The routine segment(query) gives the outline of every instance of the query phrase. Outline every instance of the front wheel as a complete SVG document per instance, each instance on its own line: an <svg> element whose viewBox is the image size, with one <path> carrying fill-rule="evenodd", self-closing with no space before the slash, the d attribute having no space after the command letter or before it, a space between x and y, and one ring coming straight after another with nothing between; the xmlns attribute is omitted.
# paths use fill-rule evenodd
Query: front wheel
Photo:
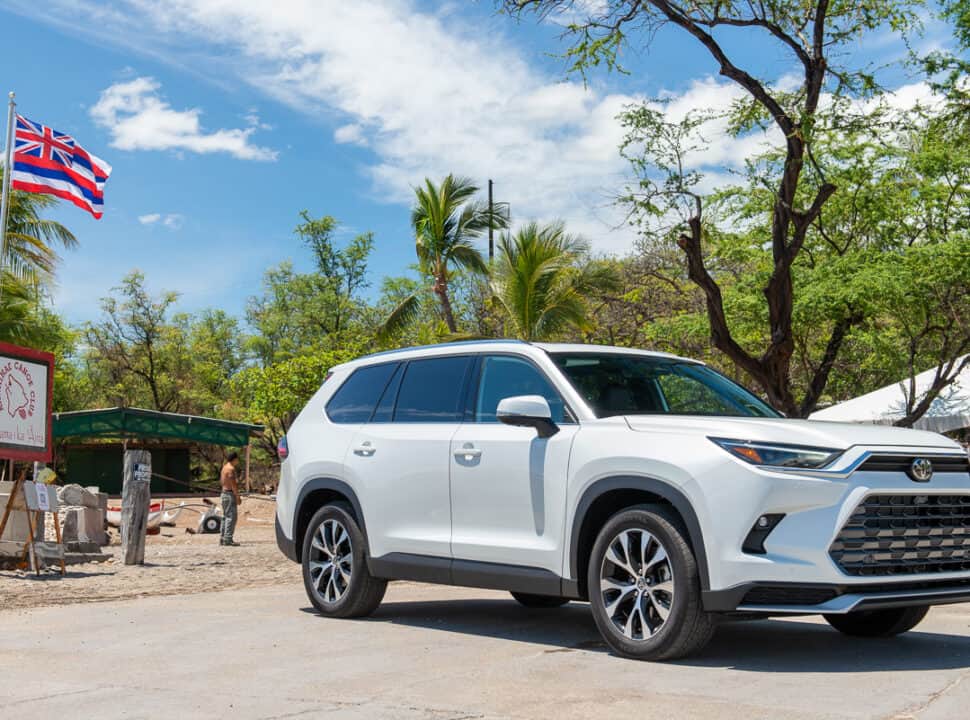
<svg viewBox="0 0 970 720"><path fill-rule="evenodd" d="M912 629L924 619L929 610L928 606L912 607L853 612L843 615L824 615L825 620L834 628L847 635L859 637L890 637L904 633Z"/></svg>
<svg viewBox="0 0 970 720"><path fill-rule="evenodd" d="M342 618L367 616L375 611L383 599L387 582L373 577L367 568L364 536L348 508L339 503L322 507L312 518L303 541L302 562L304 583L308 597L316 609L323 615Z"/></svg>
<svg viewBox="0 0 970 720"><path fill-rule="evenodd" d="M556 608L564 605L569 602L569 599L557 596L532 594L516 592L511 592L512 597L524 607L538 609L547 609Z"/></svg>
<svg viewBox="0 0 970 720"><path fill-rule="evenodd" d="M702 609L699 573L693 552L680 526L663 506L643 505L622 511L613 516L600 531L591 554L587 578L589 597L595 621L603 637L613 650L625 657L643 660L667 660L686 656L703 648L712 637L715 627L714 617Z"/></svg>

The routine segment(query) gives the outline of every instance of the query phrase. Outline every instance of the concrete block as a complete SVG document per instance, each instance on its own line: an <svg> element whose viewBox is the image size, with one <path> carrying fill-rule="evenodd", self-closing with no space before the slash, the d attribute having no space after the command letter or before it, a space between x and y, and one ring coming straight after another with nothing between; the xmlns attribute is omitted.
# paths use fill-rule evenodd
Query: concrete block
<svg viewBox="0 0 970 720"><path fill-rule="evenodd" d="M95 543L99 546L107 545L107 538L104 527L105 517L101 509L86 507L69 507L63 509L61 514L62 532L62 538L65 543L74 542L84 542Z"/></svg>

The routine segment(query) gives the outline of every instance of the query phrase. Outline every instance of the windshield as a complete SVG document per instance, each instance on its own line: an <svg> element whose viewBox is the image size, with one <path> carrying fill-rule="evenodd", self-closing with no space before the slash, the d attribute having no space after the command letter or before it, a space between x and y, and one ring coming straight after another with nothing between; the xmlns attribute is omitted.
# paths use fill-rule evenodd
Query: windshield
<svg viewBox="0 0 970 720"><path fill-rule="evenodd" d="M666 414L751 417L780 417L778 413L751 393L710 368L696 363L639 355L580 353L554 353L550 355L574 387L583 397L599 418L620 415Z"/></svg>

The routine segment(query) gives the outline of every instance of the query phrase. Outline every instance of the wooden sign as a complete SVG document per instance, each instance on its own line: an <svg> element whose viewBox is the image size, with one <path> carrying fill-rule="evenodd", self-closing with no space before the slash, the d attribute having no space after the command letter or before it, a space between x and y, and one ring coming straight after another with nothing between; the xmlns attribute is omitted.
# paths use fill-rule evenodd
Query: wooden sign
<svg viewBox="0 0 970 720"><path fill-rule="evenodd" d="M23 461L50 462L52 455L51 399L53 388L53 370L54 358L51 354L0 342L0 457Z"/></svg>

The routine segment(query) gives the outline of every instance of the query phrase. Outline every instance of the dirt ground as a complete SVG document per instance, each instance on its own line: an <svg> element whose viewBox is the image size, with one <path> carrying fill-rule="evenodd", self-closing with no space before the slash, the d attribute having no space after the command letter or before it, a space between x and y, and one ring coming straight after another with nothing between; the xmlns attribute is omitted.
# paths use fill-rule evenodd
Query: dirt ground
<svg viewBox="0 0 970 720"><path fill-rule="evenodd" d="M188 534L187 528L196 529L200 515L184 509L176 522L176 527L163 527L160 534L147 538L144 566L125 566L120 559L120 541L117 529L112 531L112 545L103 549L113 557L106 562L67 566L67 576L62 579L58 573L47 572L38 577L31 573L0 571L0 608L8 609L95 602L161 595L176 595L302 582L299 567L285 558L276 546L274 528L275 501L267 496L253 496L242 499L235 536L241 547L220 547L218 534ZM166 508L177 506L180 500L166 499ZM185 503L200 503L200 498L185 499Z"/></svg>

